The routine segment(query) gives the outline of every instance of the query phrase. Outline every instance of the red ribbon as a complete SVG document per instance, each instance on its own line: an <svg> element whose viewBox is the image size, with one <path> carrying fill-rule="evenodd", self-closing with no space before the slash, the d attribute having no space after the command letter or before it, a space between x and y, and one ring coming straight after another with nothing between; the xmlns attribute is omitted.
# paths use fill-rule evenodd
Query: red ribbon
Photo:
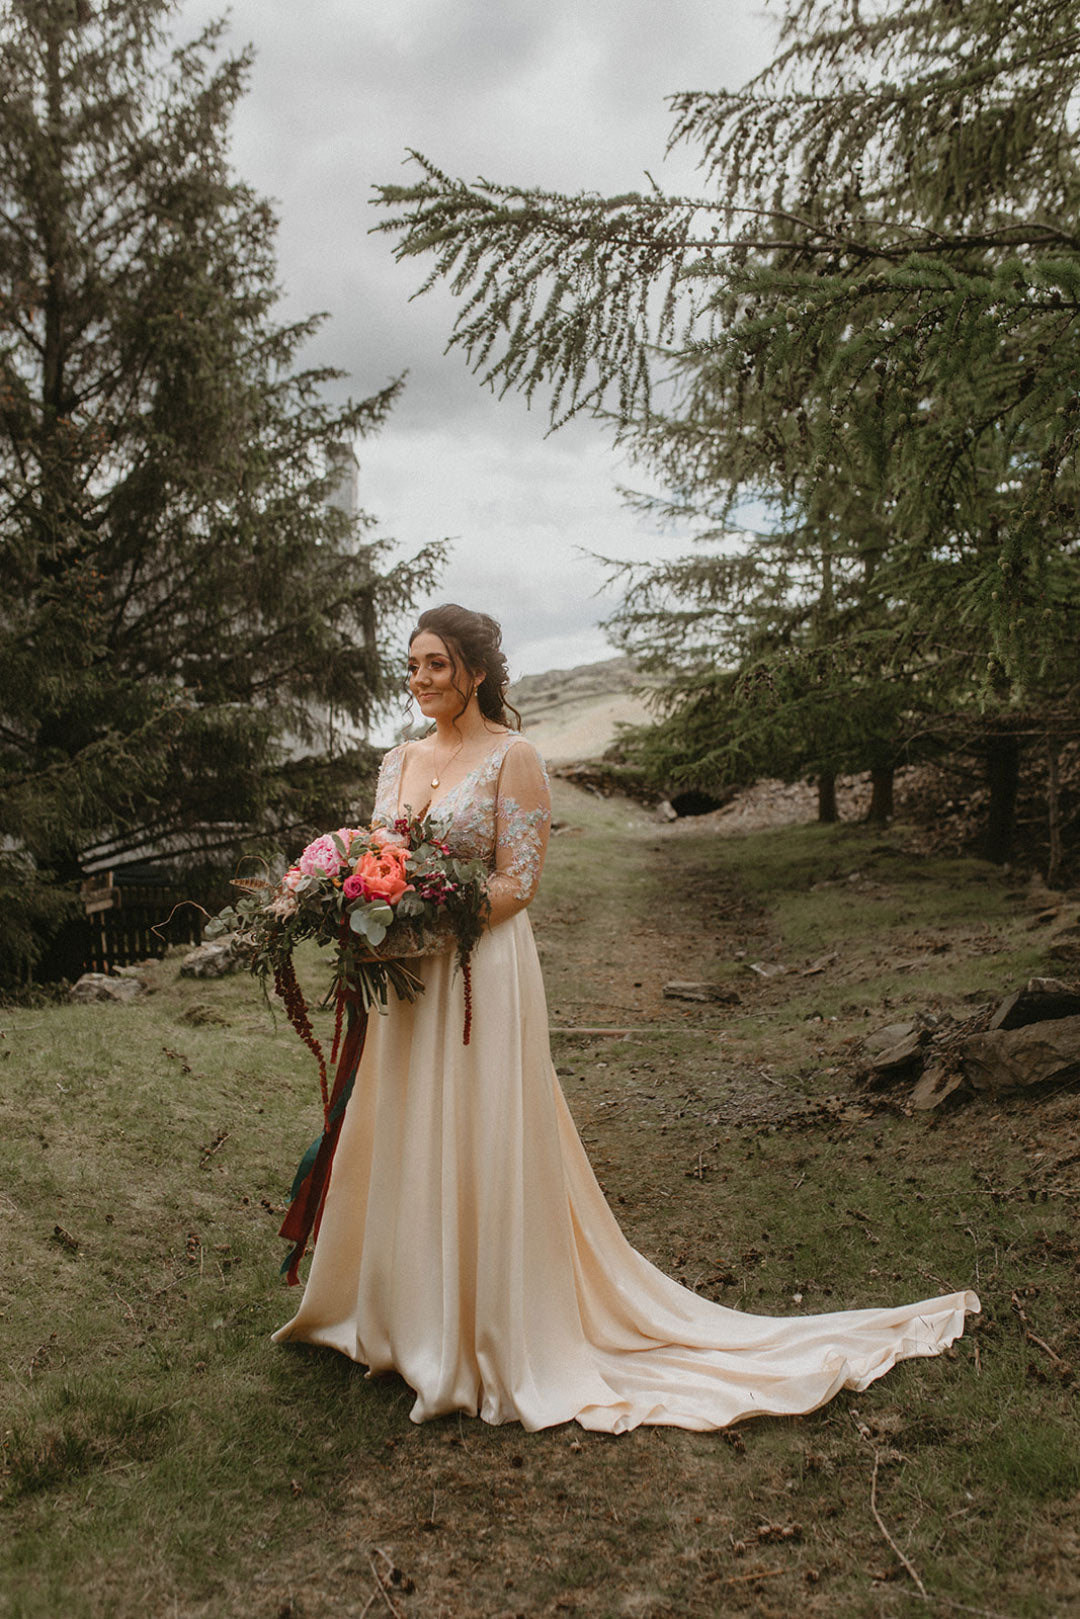
<svg viewBox="0 0 1080 1619"><path fill-rule="evenodd" d="M335 1152L345 1112L365 1043L368 1015L365 1009L350 1000L348 1004L348 1023L325 1116L325 1127L322 1135L303 1158L292 1188L292 1202L278 1234L294 1245L281 1267L290 1285L299 1284L299 1267L307 1248L309 1238L317 1239Z"/></svg>

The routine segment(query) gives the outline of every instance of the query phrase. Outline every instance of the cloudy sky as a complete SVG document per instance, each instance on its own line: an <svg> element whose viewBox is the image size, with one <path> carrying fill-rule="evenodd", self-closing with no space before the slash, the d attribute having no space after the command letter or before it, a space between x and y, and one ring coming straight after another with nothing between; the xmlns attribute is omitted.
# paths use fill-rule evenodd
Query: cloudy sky
<svg viewBox="0 0 1080 1619"><path fill-rule="evenodd" d="M515 675L612 656L598 623L612 607L600 570L582 551L637 558L687 549L685 540L655 532L620 503L616 484L641 485L642 476L619 459L598 426L582 420L548 437L543 407L528 411L517 396L497 400L472 377L460 353L444 354L454 306L444 289L410 301L423 272L421 260L397 266L388 236L373 236L372 187L407 178L406 152L416 148L449 173L565 190L613 193L644 188L646 168L667 191L693 194L700 186L688 155L663 158L670 120L665 97L680 90L739 86L768 60L775 37L775 11L753 0L232 0L229 43L256 48L252 85L235 124L236 171L275 202L280 216L279 263L287 317L324 309L330 317L303 359L342 367L353 397L366 397L406 370L406 391L381 436L361 446L361 504L407 552L433 538L452 538L452 558L431 601L454 599L499 617ZM183 0L176 32L185 39L225 9L222 0Z"/></svg>

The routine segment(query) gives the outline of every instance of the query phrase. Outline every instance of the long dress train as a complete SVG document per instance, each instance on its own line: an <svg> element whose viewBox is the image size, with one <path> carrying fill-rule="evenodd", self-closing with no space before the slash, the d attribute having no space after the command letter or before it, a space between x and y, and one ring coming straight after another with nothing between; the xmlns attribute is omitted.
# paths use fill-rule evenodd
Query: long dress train
<svg viewBox="0 0 1080 1619"><path fill-rule="evenodd" d="M808 1413L845 1388L863 1389L905 1357L937 1354L962 1332L965 1312L980 1309L974 1293L962 1292L905 1306L779 1318L751 1315L699 1298L649 1264L624 1238L588 1163L551 1064L544 988L530 924L524 909L485 933L472 958L474 1016L471 1043L462 1044L463 989L450 953L421 960L424 995L371 1019L366 1047L344 1122L307 1285L297 1314L274 1338L331 1346L374 1371L397 1370L415 1392L414 1421L457 1411L534 1430L572 1420L589 1429L620 1433L645 1423L711 1431L752 1415ZM455 852L487 855L496 884L510 884L524 905L536 887L548 814L544 770L532 745L514 734L499 739L482 766L440 802ZM390 820L396 815L403 749L397 748L384 760L375 812Z"/></svg>

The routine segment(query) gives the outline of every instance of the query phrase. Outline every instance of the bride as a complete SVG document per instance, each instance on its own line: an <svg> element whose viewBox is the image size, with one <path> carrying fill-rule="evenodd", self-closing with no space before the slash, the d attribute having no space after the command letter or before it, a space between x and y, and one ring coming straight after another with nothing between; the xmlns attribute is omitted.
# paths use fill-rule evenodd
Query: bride
<svg viewBox="0 0 1080 1619"><path fill-rule="evenodd" d="M474 1009L471 1042L463 1045L463 983L451 948L417 963L426 990L415 1002L392 1000L386 1016L374 1016L339 1140L307 1285L296 1315L274 1338L332 1347L377 1372L397 1370L415 1392L415 1422L457 1411L534 1430L573 1420L590 1429L619 1433L647 1423L710 1431L752 1415L808 1413L844 1388L863 1389L905 1357L938 1354L962 1332L965 1312L980 1309L974 1293L962 1292L905 1306L785 1318L749 1315L700 1298L657 1270L629 1245L608 1208L582 1148L551 1063L544 989L526 908L537 890L550 824L549 786L538 751L510 723L499 625L486 615L448 604L422 614L409 644L408 687L433 730L388 752L381 766L374 815L390 823L407 807L440 822L453 853L489 863L490 920L471 960Z"/></svg>

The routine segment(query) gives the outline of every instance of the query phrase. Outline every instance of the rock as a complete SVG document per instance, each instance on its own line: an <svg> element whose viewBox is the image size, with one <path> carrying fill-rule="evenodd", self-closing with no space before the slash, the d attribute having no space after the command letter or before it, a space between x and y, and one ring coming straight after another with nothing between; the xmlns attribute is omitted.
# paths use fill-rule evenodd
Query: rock
<svg viewBox="0 0 1080 1619"><path fill-rule="evenodd" d="M186 956L180 968L181 976L193 978L220 978L238 970L243 964L242 954L236 949L234 938L213 941L199 945Z"/></svg>
<svg viewBox="0 0 1080 1619"><path fill-rule="evenodd" d="M787 966L779 963L770 963L757 962L753 963L745 963L747 969L761 977L768 979L785 975L788 970Z"/></svg>
<svg viewBox="0 0 1080 1619"><path fill-rule="evenodd" d="M1080 1015L1045 1021L1010 1030L1000 1029L968 1037L962 1048L963 1073L977 1090L996 1094L1028 1090L1048 1084L1062 1085L1080 1079Z"/></svg>
<svg viewBox="0 0 1080 1619"><path fill-rule="evenodd" d="M1027 981L1026 989L1029 994L1050 994L1071 993L1068 986L1063 980L1049 977L1032 977Z"/></svg>
<svg viewBox="0 0 1080 1619"><path fill-rule="evenodd" d="M128 966L114 968L114 976L136 981L143 990L152 993L156 990L156 971L160 966L160 961L155 958L150 958Z"/></svg>
<svg viewBox="0 0 1080 1619"><path fill-rule="evenodd" d="M998 1006L988 1026L989 1030L1013 1030L1041 1022L1070 1017L1080 1016L1080 993L1069 990L1063 983L1051 990L1031 988L1031 983L1058 983L1053 980L1032 980L1026 989L1012 993Z"/></svg>
<svg viewBox="0 0 1080 1619"><path fill-rule="evenodd" d="M667 998L701 1003L708 1002L736 1005L741 1004L741 999L734 989L702 981L685 981L678 980L669 982L663 986L663 996Z"/></svg>
<svg viewBox="0 0 1080 1619"><path fill-rule="evenodd" d="M914 1109L926 1111L940 1107L965 1087L965 1081L962 1074L937 1064L926 1070L913 1089L911 1100Z"/></svg>
<svg viewBox="0 0 1080 1619"><path fill-rule="evenodd" d="M927 1031L915 1022L903 1022L888 1025L870 1034L863 1040L860 1050L864 1072L880 1074L891 1074L911 1065L920 1058L921 1050L927 1039Z"/></svg>
<svg viewBox="0 0 1080 1619"><path fill-rule="evenodd" d="M92 972L84 973L70 989L70 1000L77 1003L109 1002L118 1004L132 1001L146 992L138 979Z"/></svg>
<svg viewBox="0 0 1080 1619"><path fill-rule="evenodd" d="M833 951L824 956L818 958L800 971L800 976L813 976L823 972L839 958L839 951Z"/></svg>

